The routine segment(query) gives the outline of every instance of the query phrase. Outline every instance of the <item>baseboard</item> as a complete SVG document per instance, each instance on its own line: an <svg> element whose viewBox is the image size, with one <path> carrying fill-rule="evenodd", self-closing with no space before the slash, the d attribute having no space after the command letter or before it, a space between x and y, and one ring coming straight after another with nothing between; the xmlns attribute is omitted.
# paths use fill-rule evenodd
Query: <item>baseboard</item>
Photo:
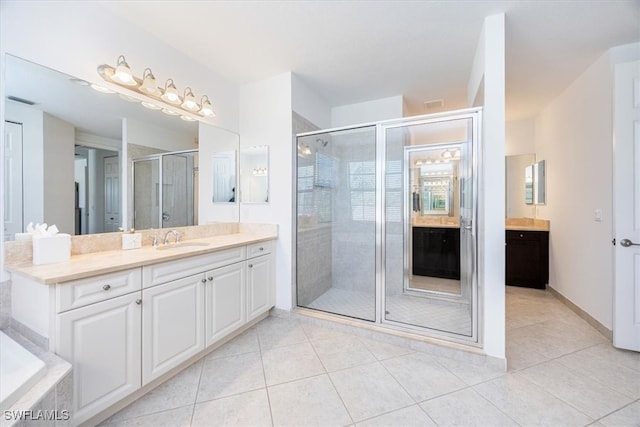
<svg viewBox="0 0 640 427"><path fill-rule="evenodd" d="M611 342L613 338L613 332L606 327L586 312L563 295L559 292L550 286L547 286L547 290L557 298L564 304L568 307L580 317L593 327Z"/></svg>

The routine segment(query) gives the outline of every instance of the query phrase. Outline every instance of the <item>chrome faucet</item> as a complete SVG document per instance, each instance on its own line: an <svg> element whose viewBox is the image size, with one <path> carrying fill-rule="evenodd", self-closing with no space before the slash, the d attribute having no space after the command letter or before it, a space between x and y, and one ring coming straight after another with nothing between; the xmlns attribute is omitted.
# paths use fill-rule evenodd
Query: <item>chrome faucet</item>
<svg viewBox="0 0 640 427"><path fill-rule="evenodd" d="M167 231L164 237L163 242L165 245L169 243L169 235L172 234L175 236L175 243L179 243L180 239L180 235L178 231L174 229L175 230L171 230Z"/></svg>

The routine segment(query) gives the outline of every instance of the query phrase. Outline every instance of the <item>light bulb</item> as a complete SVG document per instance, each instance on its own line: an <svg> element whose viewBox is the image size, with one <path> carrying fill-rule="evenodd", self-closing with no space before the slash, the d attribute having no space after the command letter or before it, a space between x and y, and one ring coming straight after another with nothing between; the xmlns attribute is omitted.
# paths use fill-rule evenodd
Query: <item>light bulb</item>
<svg viewBox="0 0 640 427"><path fill-rule="evenodd" d="M160 90L157 86L156 80L150 69L151 68L146 68L143 74L143 80L142 84L139 89L141 92L152 95L160 95Z"/></svg>
<svg viewBox="0 0 640 427"><path fill-rule="evenodd" d="M136 86L137 84L133 76L130 68L128 64L127 64L123 55L118 58L118 62L112 77L111 78L118 83L129 86Z"/></svg>
<svg viewBox="0 0 640 427"><path fill-rule="evenodd" d="M176 105L180 104L181 102L177 89L172 79L168 79L165 85L165 89L161 99L171 104Z"/></svg>
<svg viewBox="0 0 640 427"><path fill-rule="evenodd" d="M211 103L206 95L204 95L201 100L201 108L199 112L199 114L200 114L207 117L215 117L215 114Z"/></svg>
<svg viewBox="0 0 640 427"><path fill-rule="evenodd" d="M191 89L192 88L187 87L185 90L182 104L182 108L186 109L186 110L194 112L199 110L199 107L195 100L195 97Z"/></svg>
<svg viewBox="0 0 640 427"><path fill-rule="evenodd" d="M143 106L146 108L153 110L160 110L162 107L150 102L141 102L142 106Z"/></svg>

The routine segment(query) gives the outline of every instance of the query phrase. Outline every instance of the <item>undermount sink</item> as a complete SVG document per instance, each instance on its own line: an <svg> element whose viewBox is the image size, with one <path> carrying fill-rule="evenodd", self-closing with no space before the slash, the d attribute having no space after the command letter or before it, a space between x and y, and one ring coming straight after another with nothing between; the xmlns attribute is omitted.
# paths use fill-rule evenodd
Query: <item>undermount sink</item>
<svg viewBox="0 0 640 427"><path fill-rule="evenodd" d="M209 246L209 243L205 242L190 242L186 241L188 242L171 243L164 245L160 245L155 248L161 250L179 250L179 249L183 250L196 249L204 247Z"/></svg>

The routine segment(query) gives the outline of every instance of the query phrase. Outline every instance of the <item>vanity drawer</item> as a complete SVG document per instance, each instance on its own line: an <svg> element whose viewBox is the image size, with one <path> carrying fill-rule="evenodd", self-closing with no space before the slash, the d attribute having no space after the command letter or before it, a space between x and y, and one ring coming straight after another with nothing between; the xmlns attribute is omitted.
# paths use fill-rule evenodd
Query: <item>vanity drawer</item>
<svg viewBox="0 0 640 427"><path fill-rule="evenodd" d="M252 258L263 255L271 253L273 249L273 241L268 241L247 245L247 258Z"/></svg>
<svg viewBox="0 0 640 427"><path fill-rule="evenodd" d="M116 297L132 292L141 290L142 276L140 267L128 270L61 283L56 285L56 312L59 313Z"/></svg>
<svg viewBox="0 0 640 427"><path fill-rule="evenodd" d="M188 276L205 272L205 271L221 267L246 260L246 255L245 246L223 250L173 261L170 261L152 265L144 266L142 271L143 283L143 288L146 288Z"/></svg>

